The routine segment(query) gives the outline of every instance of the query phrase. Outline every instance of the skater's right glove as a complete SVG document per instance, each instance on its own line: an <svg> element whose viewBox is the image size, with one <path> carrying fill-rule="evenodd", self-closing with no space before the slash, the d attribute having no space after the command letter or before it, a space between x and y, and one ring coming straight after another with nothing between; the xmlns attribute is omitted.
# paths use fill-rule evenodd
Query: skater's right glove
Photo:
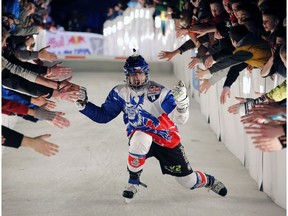
<svg viewBox="0 0 288 216"><path fill-rule="evenodd" d="M189 106L189 97L187 96L186 89L184 82L180 80L177 85L176 85L172 91L172 93L174 97L176 104L176 108L179 113L185 113Z"/></svg>
<svg viewBox="0 0 288 216"><path fill-rule="evenodd" d="M82 110L85 109L86 106L88 102L88 98L86 88L81 86L79 92L79 98L75 103L76 106L78 110Z"/></svg>

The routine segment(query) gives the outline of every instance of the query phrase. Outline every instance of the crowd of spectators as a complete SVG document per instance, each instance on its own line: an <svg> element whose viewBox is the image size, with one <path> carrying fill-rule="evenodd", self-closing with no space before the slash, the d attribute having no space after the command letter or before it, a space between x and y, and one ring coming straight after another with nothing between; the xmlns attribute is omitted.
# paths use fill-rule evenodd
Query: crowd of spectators
<svg viewBox="0 0 288 216"><path fill-rule="evenodd" d="M17 116L31 122L36 129L38 126L34 124L40 121L45 121L59 128L69 127L70 123L64 116L65 113L58 111L54 111L58 100L67 100L73 102L78 99L80 86L72 83L71 68L63 66L56 55L47 51L48 46L38 50L34 50L35 41L34 36L38 34L41 29L56 31L53 26L41 21L43 18L39 18L47 12L40 13L46 10L45 6L49 1L40 0L36 1L16 0L9 0L3 5L4 11L2 14L2 36L1 40L2 44L2 77L2 114ZM38 152L47 156L55 155L58 151L58 146L45 140L51 136L49 133L34 137L26 136L6 126L8 125L2 125L2 145L15 148L24 147L28 147ZM51 67L45 66L44 62L51 62L55 64Z"/></svg>
<svg viewBox="0 0 288 216"><path fill-rule="evenodd" d="M195 49L197 54L186 67L196 70L196 77L201 83L199 87L199 93L206 93L210 88L214 84L225 78L223 90L219 99L221 104L225 104L230 97L231 93L230 88L237 79L242 71L247 70L253 73L255 68L259 68L261 76L268 79L273 79L276 75L286 79L286 1L281 1L263 0L259 1L255 0L192 0L183 2L183 7L166 7L166 18L174 19L177 29L176 33L177 37L189 36L187 41L177 49L170 51L161 51L158 55L160 59L165 59L169 61L179 54L180 55L188 50ZM241 98L237 97L239 103L233 105L228 108L228 112L241 115L243 123L248 125L244 127L247 134L252 134L252 140L256 147L263 151L276 151L286 148L286 80L269 92L261 95L257 98Z"/></svg>

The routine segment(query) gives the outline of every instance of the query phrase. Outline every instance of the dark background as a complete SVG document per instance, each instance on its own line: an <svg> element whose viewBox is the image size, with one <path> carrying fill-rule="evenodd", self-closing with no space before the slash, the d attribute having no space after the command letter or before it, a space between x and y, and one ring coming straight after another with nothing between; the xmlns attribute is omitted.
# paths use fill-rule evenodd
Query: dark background
<svg viewBox="0 0 288 216"><path fill-rule="evenodd" d="M109 7L113 7L119 3L119 2L125 7L128 1L122 0L80 0L53 0L50 2L51 10L50 15L53 19L56 25L63 26L65 28L69 19L76 17L78 21L80 27L80 31L90 31L96 33L103 34L103 24L106 20L108 9Z"/></svg>

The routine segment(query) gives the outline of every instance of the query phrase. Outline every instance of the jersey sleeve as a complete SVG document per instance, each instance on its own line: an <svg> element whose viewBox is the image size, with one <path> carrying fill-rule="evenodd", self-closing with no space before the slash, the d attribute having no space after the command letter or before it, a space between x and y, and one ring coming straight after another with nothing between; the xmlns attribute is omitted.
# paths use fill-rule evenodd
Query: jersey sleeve
<svg viewBox="0 0 288 216"><path fill-rule="evenodd" d="M163 100L161 106L164 111L168 114L169 114L175 109L176 105L173 95L171 94L171 90L162 89L162 91L167 91L166 95Z"/></svg>
<svg viewBox="0 0 288 216"><path fill-rule="evenodd" d="M80 111L81 113L85 115L93 121L97 122L98 123L106 123L112 120L118 116L122 110L123 108L123 103L125 103L122 98L121 99L116 91L115 93L115 87L109 94L106 99L104 103L100 107L90 102L86 105L85 109Z"/></svg>

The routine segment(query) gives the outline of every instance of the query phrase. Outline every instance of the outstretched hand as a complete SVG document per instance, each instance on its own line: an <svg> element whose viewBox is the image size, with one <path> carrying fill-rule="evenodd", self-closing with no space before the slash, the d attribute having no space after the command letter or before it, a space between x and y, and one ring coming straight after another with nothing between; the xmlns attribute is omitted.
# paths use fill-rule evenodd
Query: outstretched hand
<svg viewBox="0 0 288 216"><path fill-rule="evenodd" d="M192 60L189 62L188 67L190 69L195 69L196 66L199 62L200 64L200 59L196 57L191 57Z"/></svg>
<svg viewBox="0 0 288 216"><path fill-rule="evenodd" d="M223 88L220 98L220 102L221 104L225 104L228 96L229 99L231 94L230 88L225 88L227 87Z"/></svg>
<svg viewBox="0 0 288 216"><path fill-rule="evenodd" d="M45 98L49 96L49 92L48 94L37 97L32 97L31 99L31 103L38 106L42 106L42 105L46 104L46 109L49 110L50 110L56 107L56 103L53 101L51 101Z"/></svg>
<svg viewBox="0 0 288 216"><path fill-rule="evenodd" d="M199 86L199 92L202 93L206 94L209 89L210 89L211 85L208 79L204 79L203 81Z"/></svg>
<svg viewBox="0 0 288 216"><path fill-rule="evenodd" d="M211 55L208 57L207 58L204 62L204 64L205 68L209 68L213 65L214 61L213 56Z"/></svg>
<svg viewBox="0 0 288 216"><path fill-rule="evenodd" d="M55 155L59 150L58 151L59 146L43 139L45 139L51 137L51 134L45 134L33 138L29 137L24 137L22 142L21 145L23 147L27 147L31 148L35 151L39 153L49 157Z"/></svg>
<svg viewBox="0 0 288 216"><path fill-rule="evenodd" d="M50 45L47 46L43 48L38 51L38 58L43 61L54 62L52 61L57 61L58 59L57 55L56 55L52 53L47 51L46 49L50 47Z"/></svg>
<svg viewBox="0 0 288 216"><path fill-rule="evenodd" d="M204 70L199 68L198 66L197 69L195 76L197 79L202 80L206 75L210 74L210 71L208 69Z"/></svg>
<svg viewBox="0 0 288 216"><path fill-rule="evenodd" d="M166 51L162 51L158 54L158 58L161 59L167 59L165 60L170 61L177 53L173 51L173 52Z"/></svg>
<svg viewBox="0 0 288 216"><path fill-rule="evenodd" d="M63 67L63 62L62 62L55 64L53 67L49 68L45 76L44 77L48 79L54 80L58 80L63 77L66 79L72 76L72 71L70 67Z"/></svg>
<svg viewBox="0 0 288 216"><path fill-rule="evenodd" d="M245 102L245 99L241 97L236 97L234 98L240 101L238 102L241 102L233 105L229 106L228 108L228 112L233 114L237 114L238 112L239 107L240 103L245 103L243 102Z"/></svg>
<svg viewBox="0 0 288 216"><path fill-rule="evenodd" d="M252 126L249 126L244 128L247 134L255 135L251 137L255 146L255 147L263 151L269 151L267 152L277 151L281 150L283 148L278 138L284 135L285 135L285 133L282 126L280 125L275 125L273 126L260 123L256 123Z"/></svg>
<svg viewBox="0 0 288 216"><path fill-rule="evenodd" d="M71 83L71 84L66 86L61 89L60 90L57 98L55 99L69 100L67 101L74 102L78 100L80 95L79 90L80 90L80 86Z"/></svg>
<svg viewBox="0 0 288 216"><path fill-rule="evenodd" d="M64 127L69 127L70 125L70 121L62 116L66 114L59 112L58 112L54 119L50 121L48 121L48 122L57 127L61 129L66 128Z"/></svg>

